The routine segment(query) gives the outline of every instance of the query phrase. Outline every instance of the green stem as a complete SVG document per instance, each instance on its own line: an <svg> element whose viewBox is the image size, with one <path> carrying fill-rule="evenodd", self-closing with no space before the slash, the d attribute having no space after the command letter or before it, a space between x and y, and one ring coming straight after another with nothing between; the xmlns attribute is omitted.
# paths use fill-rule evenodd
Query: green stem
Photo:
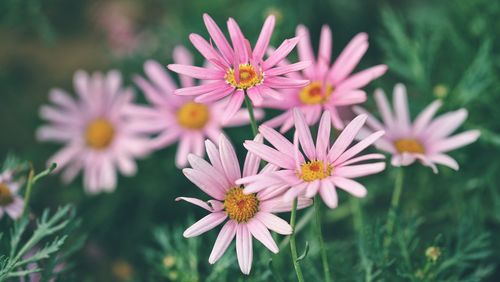
<svg viewBox="0 0 500 282"><path fill-rule="evenodd" d="M298 259L296 244L295 235L295 224L296 220L297 204L298 201L296 197L293 202L292 211L291 209L290 225L292 228L292 233L290 236L290 250L291 248L292 261L294 266L298 281L303 282L304 280L301 268Z"/></svg>
<svg viewBox="0 0 500 282"><path fill-rule="evenodd" d="M353 223L355 231L359 233L362 231L363 223L363 216L361 208L360 200L357 198L353 197L349 197L350 199L350 206L353 217Z"/></svg>
<svg viewBox="0 0 500 282"><path fill-rule="evenodd" d="M323 237L321 227L321 212L319 196L316 195L314 199L315 218L316 226L315 231L320 245L320 249L323 267L325 279L324 281L326 282L330 282L331 280L331 275L327 254Z"/></svg>
<svg viewBox="0 0 500 282"><path fill-rule="evenodd" d="M386 234L384 240L384 248L387 256L388 250L392 242L392 238L396 217L396 212L399 206L400 199L404 180L404 170L401 166L398 170L396 175L393 194L392 193L391 205L389 210L388 217L386 225Z"/></svg>
<svg viewBox="0 0 500 282"><path fill-rule="evenodd" d="M35 175L35 172L33 167L31 167L28 177L28 178L24 199L23 215L25 215L28 210L33 186L39 179L46 176L52 172L56 167L56 163L52 163L49 168Z"/></svg>
<svg viewBox="0 0 500 282"><path fill-rule="evenodd" d="M252 131L254 136L256 136L258 133L258 128L256 120L254 115L254 111L252 103L247 94L245 89L245 93L244 97L246 106L249 113Z"/></svg>

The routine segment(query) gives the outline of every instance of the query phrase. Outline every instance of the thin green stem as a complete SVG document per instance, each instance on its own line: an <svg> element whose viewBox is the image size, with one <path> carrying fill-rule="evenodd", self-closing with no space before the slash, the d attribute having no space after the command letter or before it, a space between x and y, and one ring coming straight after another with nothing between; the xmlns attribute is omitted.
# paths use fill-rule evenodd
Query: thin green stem
<svg viewBox="0 0 500 282"><path fill-rule="evenodd" d="M396 213L399 206L400 199L404 180L404 170L402 167L397 170L396 178L395 179L394 190L392 195L391 204L388 214L388 218L386 224L386 234L384 240L384 248L387 256L388 250L392 242L392 238L396 217Z"/></svg>
<svg viewBox="0 0 500 282"><path fill-rule="evenodd" d="M298 259L296 244L295 235L296 211L297 213L297 198L295 198L293 202L292 211L291 209L290 225L292 228L292 233L290 236L290 246L292 258L292 261L294 266L298 281L303 282L304 280L301 268Z"/></svg>
<svg viewBox="0 0 500 282"><path fill-rule="evenodd" d="M363 223L363 216L361 208L361 204L359 199L354 197L350 197L350 206L353 217L353 222L354 228L357 233L359 233L362 231Z"/></svg>
<svg viewBox="0 0 500 282"><path fill-rule="evenodd" d="M41 178L46 176L52 172L56 167L56 163L52 163L47 169L35 175L35 171L33 167L31 167L29 172L27 184L24 197L24 201L23 216L28 211L30 199L31 197L32 189L35 183Z"/></svg>
<svg viewBox="0 0 500 282"><path fill-rule="evenodd" d="M252 131L254 136L256 136L258 133L258 126L255 118L254 111L252 103L247 94L245 89L245 93L244 97L246 106L249 113Z"/></svg>
<svg viewBox="0 0 500 282"><path fill-rule="evenodd" d="M326 250L321 227L321 210L319 196L316 195L314 199L315 219L316 224L314 225L316 226L315 231L320 245L320 249L323 267L324 272L325 282L330 282L331 280L331 274Z"/></svg>

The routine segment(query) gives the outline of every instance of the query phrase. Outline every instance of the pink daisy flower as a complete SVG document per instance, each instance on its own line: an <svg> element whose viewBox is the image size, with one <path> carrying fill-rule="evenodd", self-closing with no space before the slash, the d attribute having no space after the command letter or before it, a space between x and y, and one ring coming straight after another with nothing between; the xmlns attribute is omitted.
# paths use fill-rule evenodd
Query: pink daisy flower
<svg viewBox="0 0 500 282"><path fill-rule="evenodd" d="M269 163L278 166L281 170L268 172L253 176L247 176L235 181L239 185L246 184L245 193L254 193L273 185L287 185L288 189L284 196L284 200L288 201L300 195L311 198L319 193L325 204L331 208L335 208L338 203L336 186L357 197L364 197L367 193L366 188L361 184L351 179L381 172L385 167L385 162L361 163L370 160L380 160L385 158L382 154L368 154L355 157L362 151L382 136L385 132L381 131L372 134L348 149L349 146L367 119L366 115L358 116L346 126L333 145L329 145L331 125L331 117L329 112L325 111L321 118L316 144L314 144L311 134L304 117L300 110L294 109L295 133L294 145L282 135L273 129L264 125L260 126L259 131L263 136L273 147L253 141L246 141L244 145L247 149ZM303 152L299 151L299 142Z"/></svg>
<svg viewBox="0 0 500 282"><path fill-rule="evenodd" d="M230 17L227 24L232 44L232 47L226 39L224 35L212 18L205 13L203 18L211 39L216 44L217 50L202 37L196 34L191 34L190 39L194 46L205 58L211 64L211 68L180 64L173 64L168 66L172 71L199 79L208 81L202 85L182 88L174 92L179 95L194 95L196 102L209 102L219 100L225 97L230 97L225 110L225 120L231 118L241 106L246 93L255 106L261 106L264 96L271 97L278 100L283 100L282 94L273 89L305 87L309 80L289 78L282 76L288 73L303 69L309 66L310 62L300 62L285 66L277 66L293 49L299 41L298 37L285 40L277 50L264 60L264 55L267 51L275 23L275 16L270 16L266 19L259 37L253 49L252 49L248 40L244 36L235 20Z"/></svg>
<svg viewBox="0 0 500 282"><path fill-rule="evenodd" d="M203 208L211 213L187 229L183 234L187 238L197 236L214 228L222 223L226 222L219 233L209 258L209 263L213 264L223 255L235 237L237 257L241 271L245 274L249 274L251 269L253 256L252 238L254 237L275 254L279 252L278 247L270 234L269 229L283 235L292 234L292 227L285 221L278 217L274 213L290 211L292 206L291 202L284 202L281 197L282 192L287 188L280 185L255 193L243 194L244 187L235 184L236 180L242 177L237 157L233 147L225 136L221 134L218 141L218 149L209 139L205 142L210 163L199 157L191 154L188 158L192 168L185 168L183 172L189 180L196 185L213 199L206 202L195 198L180 197L175 200L184 200ZM247 177L258 174L261 159L249 152L246 157L242 176ZM310 205L313 201L303 198L298 199L298 208L303 208ZM275 171L276 167L268 164L261 172ZM256 144L263 141L259 134L255 139Z"/></svg>
<svg viewBox="0 0 500 282"><path fill-rule="evenodd" d="M6 212L12 219L18 219L22 215L24 207L24 201L22 197L17 194L21 187L20 183L13 180L12 171L6 169L0 176L0 220Z"/></svg>
<svg viewBox="0 0 500 282"><path fill-rule="evenodd" d="M367 98L365 92L361 88L385 73L387 69L387 65L378 65L354 74L352 72L368 48L368 35L362 32L354 37L331 66L330 65L332 50L332 36L330 28L325 25L322 29L317 58L315 57L311 45L309 33L305 26L299 25L296 31L296 35L301 38L297 46L300 61L309 61L314 62L313 66L288 75L292 78L299 80L311 80L310 84L302 88L283 90L283 95L287 97L284 101L278 101L267 99L263 103L265 107L286 111L264 124L274 128L280 127L280 132L284 133L293 126L293 108L299 108L303 114L308 125L313 125L318 122L323 111L329 111L335 128L342 129L344 124L339 114L339 108L365 102Z"/></svg>
<svg viewBox="0 0 500 282"><path fill-rule="evenodd" d="M221 112L224 108L223 102L211 103L199 103L194 101L192 97L185 97L172 94L178 88L176 84L167 72L165 68L155 61L147 61L144 65L144 69L149 81L139 76L134 77L135 82L143 91L149 103L153 105L153 109L140 106L136 106L137 112L144 116L149 122L142 128L145 132L158 134L152 141L152 148L159 149L168 146L179 140L176 158L176 165L181 168L187 166L187 154L192 153L199 156L203 156L205 150L203 141L208 138L215 142L221 133L223 127L238 126L250 123L249 115L246 110L240 110L224 124L222 120ZM178 45L173 52L174 63L190 65L194 60L188 50ZM179 75L181 87L191 87L195 85L194 78L183 75ZM263 111L257 109L255 113L257 120L263 117Z"/></svg>
<svg viewBox="0 0 500 282"><path fill-rule="evenodd" d="M442 164L458 171L459 166L457 162L445 153L476 141L480 135L479 130L471 130L449 137L465 120L467 116L467 110L463 109L447 113L433 120L433 117L441 105L439 100L434 101L419 114L412 124L410 120L406 90L405 86L399 83L394 87L393 96L394 111L392 111L384 92L379 89L375 91L376 103L383 120L383 124L361 107L355 107L354 111L358 113L364 113L368 115L367 127L362 130L360 137L377 130L386 130L386 135L375 143L376 148L392 154L392 166L407 166L418 160L424 165L431 167L436 174L437 172L436 164Z"/></svg>
<svg viewBox="0 0 500 282"><path fill-rule="evenodd" d="M88 193L96 193L102 191L113 191L117 183L116 168L126 176L134 175L137 169L134 159L146 155L148 150L149 139L137 130L138 124L133 122L135 119L133 111L128 111L133 102L133 91L129 88L121 88L121 74L117 71L111 71L106 75L95 73L91 76L82 71L77 71L74 76L74 86L78 95L78 99L74 99L61 89L51 89L49 99L55 104L50 106L42 106L40 110L41 117L51 123L38 129L36 138L41 141L51 141L64 144L64 148L55 154L49 161L57 163L59 168L65 168L63 175L63 181L70 182L83 169L83 180L85 188Z"/></svg>

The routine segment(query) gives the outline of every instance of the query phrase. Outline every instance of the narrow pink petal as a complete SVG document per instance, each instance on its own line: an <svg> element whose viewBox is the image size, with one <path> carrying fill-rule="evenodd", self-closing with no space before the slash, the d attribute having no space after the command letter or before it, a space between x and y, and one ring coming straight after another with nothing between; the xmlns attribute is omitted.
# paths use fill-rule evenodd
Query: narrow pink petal
<svg viewBox="0 0 500 282"><path fill-rule="evenodd" d="M261 84L260 86L259 84L260 91L265 98L266 96L277 101L283 101L284 99L284 95L280 92L274 90L270 88L265 85Z"/></svg>
<svg viewBox="0 0 500 282"><path fill-rule="evenodd" d="M309 183L306 190L305 195L306 198L312 198L317 194L319 189L321 185L321 180L316 180L314 181Z"/></svg>
<svg viewBox="0 0 500 282"><path fill-rule="evenodd" d="M243 108L242 108L234 114L232 118L230 120L223 124L225 128L226 127L235 127L239 126L248 125L250 122L250 117L247 109ZM254 109L254 115L255 119L259 121L260 119L261 121L264 116L264 111L261 109Z"/></svg>
<svg viewBox="0 0 500 282"><path fill-rule="evenodd" d="M151 148L156 150L170 145L179 139L179 132L173 131L167 131L157 136L157 137L151 140L150 145Z"/></svg>
<svg viewBox="0 0 500 282"><path fill-rule="evenodd" d="M88 74L84 71L80 70L77 70L74 75L73 78L73 83L76 91L78 95L82 98L88 98L89 93L90 89L90 78Z"/></svg>
<svg viewBox="0 0 500 282"><path fill-rule="evenodd" d="M329 66L330 64L332 49L332 34L330 29L328 25L323 25L321 32L319 46L319 50L318 57L317 61L319 65L322 65Z"/></svg>
<svg viewBox="0 0 500 282"><path fill-rule="evenodd" d="M452 133L467 119L468 113L466 109L459 109L459 110L447 113L434 120L423 133L426 139L434 139L432 140L440 139L447 136Z"/></svg>
<svg viewBox="0 0 500 282"><path fill-rule="evenodd" d="M286 39L269 57L264 62L262 66L262 70L267 70L281 62L284 58L285 59L288 55L293 49L296 46L300 39L299 37L295 37L290 39Z"/></svg>
<svg viewBox="0 0 500 282"><path fill-rule="evenodd" d="M188 160L187 158L189 153L191 153L192 145L192 137L191 139L189 135L185 135L180 138L178 146L176 153L176 159L175 157L176 165L179 168L183 168L187 166Z"/></svg>
<svg viewBox="0 0 500 282"><path fill-rule="evenodd" d="M337 84L343 80L352 72L363 56L368 48L368 35L365 33L359 33L351 40L341 53L331 68L329 76L335 86Z"/></svg>
<svg viewBox="0 0 500 282"><path fill-rule="evenodd" d="M224 66L229 67L228 63L225 60L204 38L197 34L193 33L189 35L190 42L191 41L194 46L206 60L210 62L215 61L219 63L218 64L214 64L217 66L221 64L226 65Z"/></svg>
<svg viewBox="0 0 500 282"><path fill-rule="evenodd" d="M200 67L192 66L188 65L172 64L168 64L168 68L172 71L198 79L215 80L220 80L224 79L225 72L220 70Z"/></svg>
<svg viewBox="0 0 500 282"><path fill-rule="evenodd" d="M252 241L252 237L250 233L246 224L238 224L236 231L236 250L238 262L242 273L248 275L250 272L252 265L253 256Z"/></svg>
<svg viewBox="0 0 500 282"><path fill-rule="evenodd" d="M268 16L263 26L260 34L254 48L253 53L254 60L258 61L262 61L264 55L269 45L270 40L275 24L275 18L273 15L269 15L271 16Z"/></svg>
<svg viewBox="0 0 500 282"><path fill-rule="evenodd" d="M219 260L225 252L231 243L236 233L236 229L238 225L235 221L231 220L224 225L219 233L212 250L209 259L209 264L213 264Z"/></svg>
<svg viewBox="0 0 500 282"><path fill-rule="evenodd" d="M192 225L187 229L184 231L183 236L187 238L192 237L194 237L204 233L212 229L220 224L227 218L227 214L224 212L214 212L216 213L211 213L201 219Z"/></svg>
<svg viewBox="0 0 500 282"><path fill-rule="evenodd" d="M220 200L220 201L224 200L225 194L223 191L223 187L219 187L217 182L213 181L206 173L189 168L182 169L182 171L187 178L194 184L197 186L208 195L215 199Z"/></svg>
<svg viewBox="0 0 500 282"><path fill-rule="evenodd" d="M433 144L431 150L436 153L441 152L445 152L453 150L467 145L474 142L479 138L480 134L480 130L471 130L461 133L440 141Z"/></svg>
<svg viewBox="0 0 500 282"><path fill-rule="evenodd" d="M244 146L247 150L257 155L264 160L268 162L276 165L282 168L286 168L293 169L295 168L295 162L293 158L286 154L276 150L266 145L251 141L245 141Z"/></svg>
<svg viewBox="0 0 500 282"><path fill-rule="evenodd" d="M216 89L210 92L201 95L195 98L195 102L199 103L203 103L205 104L214 102L220 100L225 97L230 95L235 91L234 87L230 86L226 84L222 87Z"/></svg>
<svg viewBox="0 0 500 282"><path fill-rule="evenodd" d="M356 197L365 197L367 193L367 191L365 187L359 183L350 179L345 178L343 177L333 176L331 178L334 184L338 187L346 191L352 195Z"/></svg>
<svg viewBox="0 0 500 282"><path fill-rule="evenodd" d="M296 132L298 136L302 148L309 160L316 160L316 152L311 133L302 113L299 109L295 108L294 111L294 117Z"/></svg>
<svg viewBox="0 0 500 282"><path fill-rule="evenodd" d="M371 129L376 130L382 130L384 127L374 116L363 108L361 107L355 106L351 109L353 109L354 113L358 115L363 115L361 114L367 115L367 118L366 123Z"/></svg>
<svg viewBox="0 0 500 282"><path fill-rule="evenodd" d="M181 45L174 47L173 53L173 57L174 61L176 64L185 65L193 65L193 58L191 54L186 48ZM182 75L180 75L179 78L181 82L181 86L184 87L189 87L194 86L194 82L193 78L188 76Z"/></svg>
<svg viewBox="0 0 500 282"><path fill-rule="evenodd" d="M222 123L224 124L228 122L236 113L241 107L243 103L244 98L244 94L243 91L239 90L235 92L234 92L228 102L225 111L224 109L224 114L222 119Z"/></svg>
<svg viewBox="0 0 500 282"><path fill-rule="evenodd" d="M457 171L459 170L459 165L456 160L447 155L443 154L436 154L438 155L433 155L428 157L428 160L435 163L447 166Z"/></svg>
<svg viewBox="0 0 500 282"><path fill-rule="evenodd" d="M210 177L210 182L216 184L216 186L220 191L224 193L227 188L234 184L230 181L227 181L226 177L223 171L218 170L201 157L197 156L193 154L188 154L188 160L192 168L207 175L209 179Z"/></svg>
<svg viewBox="0 0 500 282"><path fill-rule="evenodd" d="M224 35L213 19L207 14L203 15L204 22L211 37L214 42L227 62L232 62L234 61L233 54L234 53L231 47L226 39Z"/></svg>
<svg viewBox="0 0 500 282"><path fill-rule="evenodd" d="M355 156L362 151L372 144L385 134L385 132L383 131L377 131L359 142L344 152L338 159L334 161L333 165L335 166L344 162Z"/></svg>
<svg viewBox="0 0 500 282"><path fill-rule="evenodd" d="M222 165L226 175L232 184L238 179L241 178L241 172L239 163L234 149L230 142L224 134L221 134L219 138L219 147L221 162L222 160Z"/></svg>
<svg viewBox="0 0 500 282"><path fill-rule="evenodd" d="M300 39L297 48L300 60L301 61L310 61L314 63L315 62L315 58L313 50L311 44L310 37L308 29L304 26L303 25L299 25L296 29L296 36L301 38ZM309 68L304 70L306 77L312 77L313 69L314 68Z"/></svg>
<svg viewBox="0 0 500 282"><path fill-rule="evenodd" d="M68 93L63 90L56 88L55 89L51 89L49 92L49 100L55 104L56 104L63 108L67 108L69 110L74 111L78 111L78 107L74 100Z"/></svg>
<svg viewBox="0 0 500 282"><path fill-rule="evenodd" d="M245 63L249 61L248 55L249 51L246 47L245 37L242 33L240 28L237 23L233 18L229 18L227 22L227 25L230 36L235 53L238 57L240 63Z"/></svg>
<svg viewBox="0 0 500 282"><path fill-rule="evenodd" d="M378 160L385 159L385 156L382 154L367 154L362 156L354 158L342 163L340 166L345 166L357 163L362 161L371 160Z"/></svg>
<svg viewBox="0 0 500 282"><path fill-rule="evenodd" d="M410 118L407 98L406 89L403 84L396 84L394 88L394 104L396 120L398 127L399 131L403 134L408 134L410 130Z"/></svg>
<svg viewBox="0 0 500 282"><path fill-rule="evenodd" d="M247 90L247 94L251 101L253 106L256 107L261 107L263 102L263 98L261 92L260 94L259 88L260 87L256 86L248 89Z"/></svg>
<svg viewBox="0 0 500 282"><path fill-rule="evenodd" d="M283 196L283 200L287 202L291 202L294 199L299 196L303 196L303 195L305 192L308 185L308 182L302 182L298 184L291 187Z"/></svg>
<svg viewBox="0 0 500 282"><path fill-rule="evenodd" d="M228 84L224 81L216 81L218 82L213 82L191 87L181 88L174 91L174 94L178 95L182 95L191 96L203 94L218 90L225 89L227 85Z"/></svg>
<svg viewBox="0 0 500 282"><path fill-rule="evenodd" d="M385 163L383 162L378 162L380 163L375 163L356 165L347 166L343 166L335 168L334 175L343 177L348 178L355 178L369 175L378 173L384 170L385 168Z"/></svg>
<svg viewBox="0 0 500 282"><path fill-rule="evenodd" d="M57 163L58 169L61 169L77 157L83 150L80 146L72 144L71 144L67 146L66 146L61 149L54 155L49 159L49 163Z"/></svg>
<svg viewBox="0 0 500 282"><path fill-rule="evenodd" d="M376 103L379 111L382 117L383 121L387 128L393 128L395 124L395 120L392 114L392 112L389 103L383 90L379 89L377 89L374 94Z"/></svg>
<svg viewBox="0 0 500 282"><path fill-rule="evenodd" d="M292 227L284 220L273 214L265 212L258 212L255 216L255 218L262 222L267 228L279 234L286 235L290 235L293 231Z"/></svg>
<svg viewBox="0 0 500 282"><path fill-rule="evenodd" d="M258 220L254 218L247 224L249 230L251 234L267 248L272 252L276 254L277 253L279 252L279 249L272 237L271 234L264 224Z"/></svg>
<svg viewBox="0 0 500 282"><path fill-rule="evenodd" d="M324 104L323 107L324 105L325 110L330 112L332 123L336 129L341 130L344 128L344 124L342 120L339 115L338 111L337 111L336 107L328 104Z"/></svg>
<svg viewBox="0 0 500 282"><path fill-rule="evenodd" d="M407 166L415 162L416 158L414 155L415 154L408 154L404 153L402 154L396 153L398 154L394 154L391 160L391 165L396 167Z"/></svg>
<svg viewBox="0 0 500 282"><path fill-rule="evenodd" d="M292 143L282 135L275 130L265 125L261 125L260 127L259 125L259 131L266 140L271 144L279 151L288 155L293 158L293 153L294 147ZM304 159L300 154L299 158L302 157L300 161L304 163Z"/></svg>
<svg viewBox="0 0 500 282"><path fill-rule="evenodd" d="M338 90L351 89L357 89L361 88L365 86L372 81L381 76L387 71L388 67L385 65L377 65L354 74L340 83L337 87Z"/></svg>
<svg viewBox="0 0 500 282"><path fill-rule="evenodd" d="M330 142L331 120L330 113L327 111L325 111L322 116L320 121L317 138L316 143L316 154L317 158L322 160L326 160L327 152L329 148Z"/></svg>
<svg viewBox="0 0 500 282"><path fill-rule="evenodd" d="M152 60L147 60L144 65L144 70L147 75L152 81L157 86L163 91L167 93L172 93L177 87L177 86L173 79L168 75L165 67L157 62Z"/></svg>
<svg viewBox="0 0 500 282"><path fill-rule="evenodd" d="M364 124L367 118L367 115L359 115L350 122L341 133L331 148L328 154L328 159L332 162L334 161L344 152L354 139Z"/></svg>
<svg viewBox="0 0 500 282"><path fill-rule="evenodd" d="M244 193L247 194L257 193L276 185L284 185L284 181L278 178L274 177L266 176L264 176L260 178L260 179L245 186ZM248 180L245 178L239 180L243 181Z"/></svg>
<svg viewBox="0 0 500 282"><path fill-rule="evenodd" d="M174 200L177 201L183 200L198 206L208 211L213 212L217 212L222 210L220 204L218 207L220 208L217 210L215 209L210 205L206 202L199 199L186 197L178 197Z"/></svg>
<svg viewBox="0 0 500 282"><path fill-rule="evenodd" d="M329 179L325 179L321 181L321 186L319 192L321 197L326 205L330 208L336 208L338 205L338 197L334 184Z"/></svg>
<svg viewBox="0 0 500 282"><path fill-rule="evenodd" d="M243 170L243 177L249 176L257 174L257 173L259 169L261 159L256 155L250 152L248 152L245 159ZM262 143L263 139L261 135L257 134L254 139L254 142Z"/></svg>
<svg viewBox="0 0 500 282"><path fill-rule="evenodd" d="M24 201L21 197L17 196L14 196L13 202L7 206L4 207L6 213L14 220L20 218L23 212L24 206Z"/></svg>
<svg viewBox="0 0 500 282"><path fill-rule="evenodd" d="M273 68L266 70L266 75L271 76L277 76L287 74L287 73L299 71L307 68L311 66L311 61L302 61L288 65L281 66Z"/></svg>
<svg viewBox="0 0 500 282"><path fill-rule="evenodd" d="M134 75L133 80L141 89L145 95L146 99L151 103L156 105L160 105L164 104L166 99L165 98L151 83L139 76L135 76Z"/></svg>
<svg viewBox="0 0 500 282"><path fill-rule="evenodd" d="M420 134L429 124L432 118L440 107L441 107L442 103L440 100L436 100L425 108L417 117L414 122L413 127L413 133L416 135Z"/></svg>
<svg viewBox="0 0 500 282"><path fill-rule="evenodd" d="M263 85L272 88L284 89L295 88L299 88L307 86L310 82L309 80L300 80L289 78L276 76L272 76L265 79Z"/></svg>
<svg viewBox="0 0 500 282"><path fill-rule="evenodd" d="M220 158L220 153L218 149L214 143L210 140L206 139L208 140L205 140L205 146L210 162L214 168L220 172L224 172L222 165L222 162Z"/></svg>
<svg viewBox="0 0 500 282"><path fill-rule="evenodd" d="M363 103L367 100L367 96L365 91L360 90L353 90L343 93L337 97L332 101L335 105L336 106L345 106Z"/></svg>

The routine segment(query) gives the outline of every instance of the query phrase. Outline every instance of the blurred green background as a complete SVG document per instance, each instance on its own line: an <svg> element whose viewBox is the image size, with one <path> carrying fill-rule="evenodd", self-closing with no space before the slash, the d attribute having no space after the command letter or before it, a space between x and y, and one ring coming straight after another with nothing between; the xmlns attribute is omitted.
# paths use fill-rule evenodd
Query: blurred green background
<svg viewBox="0 0 500 282"><path fill-rule="evenodd" d="M395 262L386 267L377 264L376 247L367 246L377 241L378 224L385 218L392 188L392 170L364 180L370 195L361 201L364 211L363 236L354 233L348 196L341 194L341 208L327 211L324 225L334 272L339 281L365 281L370 268L393 272L383 277L385 281L415 281L420 266L425 260L424 249L442 237L443 257L456 259L458 265L444 271L459 274L435 277L439 281L500 281L500 239L500 110L500 53L500 2L484 0L416 1L365 1L361 0L299 1L258 0L252 1L179 1L157 0L134 1L60 0L1 0L0 5L0 159L11 153L31 162L40 171L45 165L45 161L58 149L58 145L36 143L34 131L42 123L38 117L38 108L46 102L49 88L59 87L73 93L72 76L77 69L91 71L117 69L123 73L126 85L133 86L131 74L143 74L142 65L146 59L155 59L167 66L174 45L182 44L195 52L187 37L192 32L208 37L201 15L207 11L222 27L229 16L235 18L250 41L254 42L267 15L274 14L278 22L271 42L275 45L294 35L296 24L308 25L316 47L321 26L328 23L332 27L334 55L338 54L357 32L368 32L371 46L357 70L380 63L389 65L388 73L365 88L369 95L378 86L390 93L395 83L402 82L408 86L413 116L427 104L438 98L444 101L443 111L466 107L470 115L463 129L478 128L482 131L481 140L452 154L462 166L458 173L441 167L439 176L420 166L410 166L403 193L400 229L408 236L413 267L400 269ZM235 262L228 262L227 270L209 267L206 261L216 234L205 235L190 242L179 238L169 246L163 237L180 236L179 230L188 226L187 213L198 219L204 213L193 206L173 201L178 195L201 196L201 191L188 182L174 164L175 146L156 152L139 163L138 175L129 179L121 177L115 193L90 196L84 194L80 177L67 187L61 183L58 176L51 177L36 187L32 202L34 212L66 203L74 203L83 222L79 232L88 235L87 244L73 258L76 264L72 271L76 281L136 280L141 281L173 280L186 281L235 281L241 278ZM164 259L171 254L173 258L184 247L194 252L196 275L186 276L192 266L170 266ZM237 128L226 131L243 157L242 141L250 138L249 128ZM311 245L311 252L305 263L311 265L310 279L321 272L316 247ZM275 269L281 269L285 281L290 278L291 266L285 258L275 258ZM259 279L258 269L269 271L266 261L271 255L262 254L263 259L257 261L250 279ZM305 243L310 228L306 227L300 245ZM375 109L370 95L367 108ZM142 93L136 89L138 100L143 103ZM459 245L479 242L481 246ZM210 278L209 273L217 273L221 276ZM288 256L288 248L284 247L283 256ZM472 254L467 254L467 247L473 248ZM197 63L201 64L201 57L197 53ZM168 230L164 226L176 226Z"/></svg>

